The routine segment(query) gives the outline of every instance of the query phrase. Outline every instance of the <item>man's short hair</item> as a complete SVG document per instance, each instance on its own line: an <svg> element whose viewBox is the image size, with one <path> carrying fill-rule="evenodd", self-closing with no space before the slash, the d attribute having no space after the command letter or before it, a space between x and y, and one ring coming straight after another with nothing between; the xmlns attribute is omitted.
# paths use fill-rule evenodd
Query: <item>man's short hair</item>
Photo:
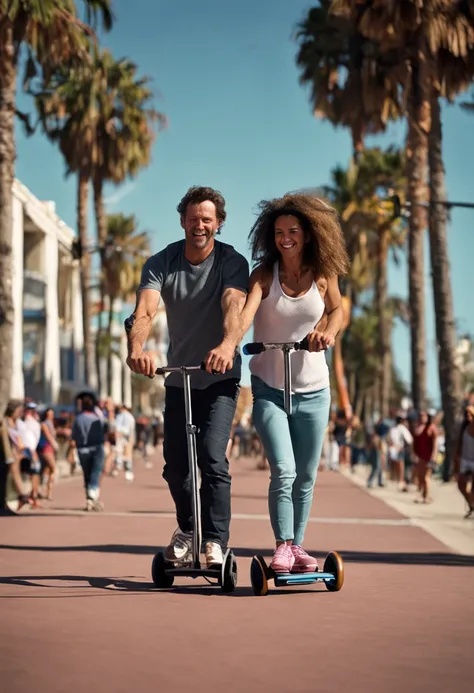
<svg viewBox="0 0 474 693"><path fill-rule="evenodd" d="M198 204L207 201L214 203L216 210L217 219L223 224L226 219L225 200L222 194L218 191L210 187L202 186L192 186L186 193L177 206L177 210L181 217L185 217L187 208L189 204Z"/></svg>

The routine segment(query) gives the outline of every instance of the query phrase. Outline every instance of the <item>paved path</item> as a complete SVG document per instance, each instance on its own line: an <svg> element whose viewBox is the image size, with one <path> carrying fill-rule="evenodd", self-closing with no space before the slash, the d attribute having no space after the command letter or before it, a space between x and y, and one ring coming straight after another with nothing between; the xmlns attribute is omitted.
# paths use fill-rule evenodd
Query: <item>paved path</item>
<svg viewBox="0 0 474 693"><path fill-rule="evenodd" d="M411 524L421 527L453 550L464 555L474 555L474 518L468 522L464 518L467 511L467 505L460 493L454 480L447 484L438 478L432 480L430 492L434 502L430 504L421 504L415 501L419 499L419 494L414 484L410 485L408 494L400 492L397 482L387 481L384 488L374 487L366 492L379 499L410 519ZM366 487L367 478L369 473L365 465L357 465L353 472L345 470L344 474L359 486Z"/></svg>
<svg viewBox="0 0 474 693"><path fill-rule="evenodd" d="M330 593L323 587L272 590L267 597L254 597L249 584L250 557L257 551L270 556L273 543L266 508L267 472L255 470L251 460L233 464L233 506L232 545L238 557L239 587L231 596L193 581L181 579L176 590L159 592L151 585L150 563L157 546L166 544L176 525L159 461L151 471L138 466L136 482L129 486L122 478L105 480L103 488L104 514L82 514L83 498L79 478L59 484L49 509L0 519L0 679L9 693L28 693L34 689L51 693L82 693L86 688L114 693L183 692L207 690L235 693L259 691L340 693L349 689L354 693L467 692L472 690L472 671L474 556L457 554L396 510L339 473L322 472L319 476L312 518L307 530L306 547L322 557L332 548L340 551L345 561L345 585L339 593Z"/></svg>

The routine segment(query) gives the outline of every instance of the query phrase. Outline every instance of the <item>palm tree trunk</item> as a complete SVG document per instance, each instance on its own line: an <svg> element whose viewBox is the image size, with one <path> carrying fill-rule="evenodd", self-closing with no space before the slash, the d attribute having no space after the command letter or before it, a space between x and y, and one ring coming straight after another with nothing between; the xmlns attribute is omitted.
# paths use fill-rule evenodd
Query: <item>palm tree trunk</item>
<svg viewBox="0 0 474 693"><path fill-rule="evenodd" d="M361 122L357 122L352 126L351 131L352 138L353 156L354 163L358 163L361 153L363 152L365 145L365 124Z"/></svg>
<svg viewBox="0 0 474 693"><path fill-rule="evenodd" d="M113 376L112 372L113 364L112 365L113 353L112 333L113 325L113 312L115 300L114 296L109 296L108 328L109 344L107 355L107 392L108 396L112 396L112 384Z"/></svg>
<svg viewBox="0 0 474 693"><path fill-rule="evenodd" d="M97 330L95 344L95 360L97 376L97 387L99 395L101 397L103 387L101 365L101 343L103 327L102 322L102 317L104 309L105 298L104 289L104 283L102 279L100 281L100 297L99 302Z"/></svg>
<svg viewBox="0 0 474 693"><path fill-rule="evenodd" d="M15 147L14 124L16 84L16 61L12 27L7 26L2 33L5 40L1 50L0 73L0 361L2 365L0 369L0 419L2 418L10 395L13 358L13 331L14 319L12 261L12 239L13 229L12 206L12 188L14 176Z"/></svg>
<svg viewBox="0 0 474 693"><path fill-rule="evenodd" d="M365 406L365 399L366 395L364 393L360 393L357 398L356 402L355 403L354 410L355 416L362 420L364 410Z"/></svg>
<svg viewBox="0 0 474 693"><path fill-rule="evenodd" d="M428 134L430 127L430 108L428 86L428 67L424 58L423 45L419 45L418 60L413 62L412 91L409 99L408 110L407 169L408 182L407 200L410 204L409 233L408 238L408 268L410 315L412 388L413 407L418 411L426 406L426 354L424 279L424 234L426 226L426 214L420 203L426 202L426 178L428 159Z"/></svg>
<svg viewBox="0 0 474 693"><path fill-rule="evenodd" d="M430 259L431 263L438 356L439 379L446 437L446 457L445 478L449 480L450 466L454 458L457 438L457 427L461 404L461 388L460 375L455 360L456 336L447 237L447 208L439 204L431 204L429 216ZM437 93L433 90L431 102L431 111L432 121L429 141L430 201L446 201L445 174L442 156L442 127L439 98Z"/></svg>
<svg viewBox="0 0 474 693"><path fill-rule="evenodd" d="M379 399L378 403L379 415L386 418L389 412L391 359L390 328L390 320L386 312L387 308L388 282L388 258L389 230L381 229L378 236L375 294L375 307L378 318L378 329L379 333L378 346L379 355L378 372L378 389Z"/></svg>
<svg viewBox="0 0 474 693"><path fill-rule="evenodd" d="M81 280L82 310L84 341L84 379L87 385L91 385L94 363L94 347L92 338L91 319L92 315L91 306L90 290L91 280L91 257L87 249L88 240L87 227L88 178L80 174L79 176L77 209L79 238L81 242L83 251L81 262Z"/></svg>
<svg viewBox="0 0 474 693"><path fill-rule="evenodd" d="M96 176L93 181L94 201L94 206L96 219L98 243L101 248L103 247L107 238L107 218L105 211L103 197L103 183L100 177Z"/></svg>

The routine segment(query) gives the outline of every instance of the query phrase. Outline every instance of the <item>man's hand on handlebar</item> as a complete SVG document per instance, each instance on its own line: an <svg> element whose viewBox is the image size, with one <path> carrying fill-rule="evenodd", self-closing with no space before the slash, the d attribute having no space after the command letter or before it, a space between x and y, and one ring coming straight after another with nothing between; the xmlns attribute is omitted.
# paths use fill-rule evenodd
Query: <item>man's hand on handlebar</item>
<svg viewBox="0 0 474 693"><path fill-rule="evenodd" d="M139 355L132 354L128 356L126 362L130 369L134 372L151 378L155 376L156 366L154 357L150 354L142 351Z"/></svg>
<svg viewBox="0 0 474 693"><path fill-rule="evenodd" d="M308 350L311 352L317 352L326 350L330 347L333 347L335 343L335 337L330 333L324 330L315 329L307 335L308 343Z"/></svg>
<svg viewBox="0 0 474 693"><path fill-rule="evenodd" d="M235 347L232 343L222 342L222 343L210 351L205 358L204 362L207 372L212 373L219 373L223 374L232 368L235 354Z"/></svg>

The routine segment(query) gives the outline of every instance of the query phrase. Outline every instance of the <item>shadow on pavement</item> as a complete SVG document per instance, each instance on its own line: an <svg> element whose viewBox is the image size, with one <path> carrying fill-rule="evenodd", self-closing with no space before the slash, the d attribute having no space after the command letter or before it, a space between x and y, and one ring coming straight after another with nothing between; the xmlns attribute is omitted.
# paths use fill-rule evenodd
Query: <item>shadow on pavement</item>
<svg viewBox="0 0 474 693"><path fill-rule="evenodd" d="M82 587L104 590L115 593L163 593L186 594L203 596L240 597L255 597L251 586L237 587L233 593L225 593L217 586L204 583L188 587L184 585L175 586L169 589L157 589L152 582L144 582L140 579L96 577L73 575L45 575L43 576L22 576L0 577L0 585L4 585L47 589L51 590L78 589ZM75 598L88 595L78 595L74 592L66 596L62 590L61 593L48 595L40 594L15 596L11 595L0 595L0 599L29 598ZM295 594L307 593L309 589L273 590L269 589L268 595L280 595L284 592ZM45 584L42 580L49 583L57 582L88 583L80 585L76 584L71 585ZM330 594L327 590L318 589L313 591Z"/></svg>
<svg viewBox="0 0 474 693"><path fill-rule="evenodd" d="M410 565L432 565L454 567L474 567L474 556L468 556L451 553L400 553L352 551L338 550L345 563L372 563ZM110 553L153 556L157 552L164 548L143 545L113 544L62 546L7 545L0 543L0 550L25 551L52 553L75 552L87 552ZM251 558L255 555L271 556L274 549L250 548L232 548L236 557ZM317 558L324 559L327 552L318 551L312 552Z"/></svg>

